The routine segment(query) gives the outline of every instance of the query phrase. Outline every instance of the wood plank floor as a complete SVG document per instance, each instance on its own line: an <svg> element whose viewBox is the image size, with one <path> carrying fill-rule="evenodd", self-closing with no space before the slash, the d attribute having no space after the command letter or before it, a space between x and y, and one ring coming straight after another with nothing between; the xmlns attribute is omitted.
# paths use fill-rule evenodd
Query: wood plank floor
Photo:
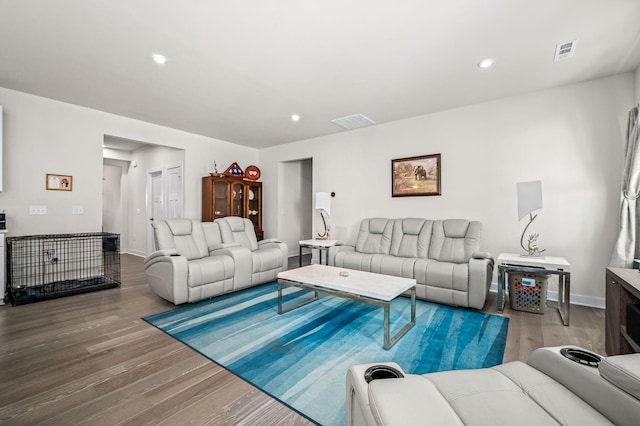
<svg viewBox="0 0 640 426"><path fill-rule="evenodd" d="M42 424L145 425L200 424L223 425L298 425L311 424L308 420L142 320L144 316L169 310L175 306L154 295L147 286L141 258L122 254L122 287L15 307L0 305L0 424L23 425ZM572 305L570 327L562 326L558 312L551 308L541 315L505 309L505 315L511 318L504 361L525 360L530 352L538 347L573 343L604 354L604 310ZM484 311L495 313L496 295L492 293ZM299 258L291 258L291 265L296 268Z"/></svg>

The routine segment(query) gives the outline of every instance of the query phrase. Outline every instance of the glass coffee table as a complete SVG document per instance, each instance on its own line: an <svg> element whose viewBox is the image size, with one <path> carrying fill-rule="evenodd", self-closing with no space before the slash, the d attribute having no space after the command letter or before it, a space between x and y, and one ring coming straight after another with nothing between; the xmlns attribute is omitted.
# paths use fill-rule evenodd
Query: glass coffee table
<svg viewBox="0 0 640 426"><path fill-rule="evenodd" d="M383 349L388 350L410 329L415 325L416 305L415 279L406 278L353 270L318 264L303 267L278 273L278 314L283 314L317 300L319 292L342 298L359 301L384 308L384 336ZM402 295L406 291L410 291L411 305L411 320L397 333L390 338L390 305L393 300ZM288 307L284 308L282 301L282 290L285 285L311 290L313 294L310 298Z"/></svg>

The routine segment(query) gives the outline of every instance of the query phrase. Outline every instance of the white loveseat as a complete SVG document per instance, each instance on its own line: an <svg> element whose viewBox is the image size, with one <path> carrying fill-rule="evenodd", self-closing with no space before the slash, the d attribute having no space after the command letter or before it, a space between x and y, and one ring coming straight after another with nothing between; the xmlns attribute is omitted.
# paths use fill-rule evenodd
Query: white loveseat
<svg viewBox="0 0 640 426"><path fill-rule="evenodd" d="M288 264L286 244L273 239L257 241L253 226L248 219L234 218L218 219L214 222L203 222L187 219L167 219L153 222L154 236L157 250L146 258L144 262L145 271L150 288L159 296L175 304L190 303L262 283L273 281L277 278L277 273L286 269Z"/></svg>
<svg viewBox="0 0 640 426"><path fill-rule="evenodd" d="M479 309L483 308L491 283L493 273L494 261L490 254L479 251L482 226L480 222L460 219L432 220L417 218L390 219L384 218L368 218L362 220L356 242L352 245L340 245L329 248L328 263L333 266L416 279L416 294L418 298L445 304Z"/></svg>
<svg viewBox="0 0 640 426"><path fill-rule="evenodd" d="M364 375L370 365L359 365L351 367L347 375L347 422L347 426L476 425L520 425L524 426L559 425L577 426L598 425L638 425L640 421L640 354L621 355L603 358L598 366L584 365L568 359L561 354L563 347L539 348L532 352L527 362L514 361L491 368L449 371L419 375L406 375L402 378L387 378L366 382ZM398 370L404 374L396 363L380 363ZM582 348L566 347L574 351Z"/></svg>

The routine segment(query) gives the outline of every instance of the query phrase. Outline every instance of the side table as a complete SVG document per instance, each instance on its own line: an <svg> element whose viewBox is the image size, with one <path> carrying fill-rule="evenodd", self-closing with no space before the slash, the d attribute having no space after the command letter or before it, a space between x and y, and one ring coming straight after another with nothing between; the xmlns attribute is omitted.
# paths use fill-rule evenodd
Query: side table
<svg viewBox="0 0 640 426"><path fill-rule="evenodd" d="M299 266L302 267L302 248L319 249L319 263L322 264L322 255L323 249L326 253L325 258L325 264L328 264L328 251L329 247L341 244L339 240L322 240L312 239L306 240L299 241Z"/></svg>
<svg viewBox="0 0 640 426"><path fill-rule="evenodd" d="M564 325L568 327L570 319L570 265L567 260L561 257L543 256L545 257L530 257L512 253L501 253L498 257L496 262L498 267L498 311L502 313L505 302L505 275L511 272L524 272L536 274L551 275L558 275L558 310Z"/></svg>

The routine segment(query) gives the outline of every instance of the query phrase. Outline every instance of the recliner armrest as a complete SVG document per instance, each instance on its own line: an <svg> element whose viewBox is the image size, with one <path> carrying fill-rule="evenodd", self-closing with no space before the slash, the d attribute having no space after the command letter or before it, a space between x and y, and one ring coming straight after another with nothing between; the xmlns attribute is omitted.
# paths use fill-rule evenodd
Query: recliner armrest
<svg viewBox="0 0 640 426"><path fill-rule="evenodd" d="M281 241L276 238L268 238L270 239L266 239L259 241L258 242L258 246L261 246L266 244L275 243L281 243Z"/></svg>
<svg viewBox="0 0 640 426"><path fill-rule="evenodd" d="M178 255L178 253L176 249L166 249L162 250L158 250L152 253L148 256L145 258L144 263L145 266L149 263L153 261L155 259L161 257Z"/></svg>
<svg viewBox="0 0 640 426"><path fill-rule="evenodd" d="M490 253L486 252L476 252L472 253L472 258L477 259L487 259L491 260L492 264L494 263L494 259L492 255Z"/></svg>
<svg viewBox="0 0 640 426"><path fill-rule="evenodd" d="M373 380L368 387L369 406L377 425L400 425L425 424L425 415L429 419L428 423L435 425L464 425L449 403L432 382L424 377L416 375L408 375L404 378L394 379Z"/></svg>

